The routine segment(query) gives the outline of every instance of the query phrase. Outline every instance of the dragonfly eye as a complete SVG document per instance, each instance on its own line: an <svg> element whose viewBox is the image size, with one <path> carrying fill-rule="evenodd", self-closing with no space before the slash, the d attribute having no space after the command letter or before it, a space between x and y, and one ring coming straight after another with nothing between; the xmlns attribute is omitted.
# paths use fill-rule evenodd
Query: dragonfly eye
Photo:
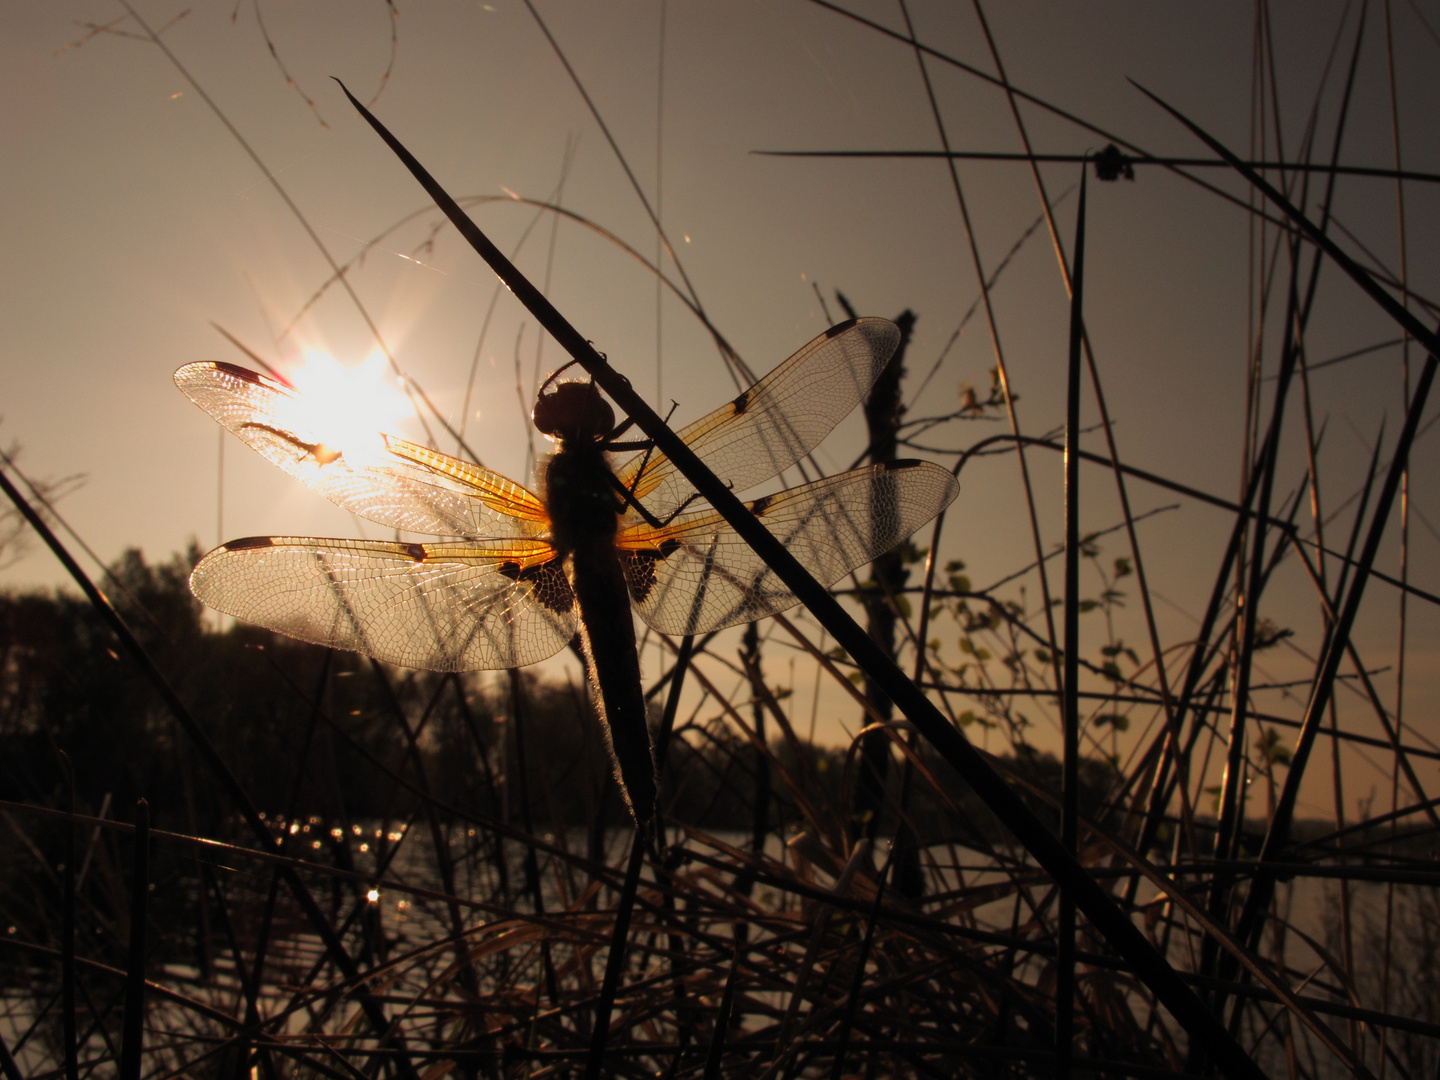
<svg viewBox="0 0 1440 1080"><path fill-rule="evenodd" d="M547 435L559 438L600 438L613 429L615 423L613 408L600 397L598 388L589 382L570 381L556 384L550 392L541 394L536 402L532 417L537 429Z"/></svg>

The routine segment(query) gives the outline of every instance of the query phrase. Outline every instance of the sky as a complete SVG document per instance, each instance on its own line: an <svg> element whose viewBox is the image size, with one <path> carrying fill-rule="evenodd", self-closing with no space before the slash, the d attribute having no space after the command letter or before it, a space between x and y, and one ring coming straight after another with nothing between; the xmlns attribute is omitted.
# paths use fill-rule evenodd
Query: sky
<svg viewBox="0 0 1440 1080"><path fill-rule="evenodd" d="M420 189L339 94L341 78L457 197L480 196L474 217L634 385L684 423L734 395L736 387L699 320L616 240L653 262L657 237L641 195L656 209L698 303L758 376L838 319L837 288L865 315L918 314L910 361L914 416L955 411L963 382L987 389L999 340L1023 432L1044 435L1063 424L1068 302L1026 165L963 161L956 170L986 277L1026 235L993 286L994 336L980 307L946 348L980 293L952 178L941 160L774 158L756 150L936 150L941 144L926 85L953 149L1015 153L1022 149L1005 93L985 81L880 32L809 0L535 2L542 25L522 0L204 1L134 0L167 55L117 0L5 1L0 26L0 215L1 437L33 478L84 477L59 509L103 561L137 545L151 558L248 534L382 535L299 486L232 439L224 447L213 423L173 388L171 371L195 359L246 362L213 323L286 371L315 350L355 366L377 351L372 322L400 365L491 468L528 480L532 387L564 358L452 231L441 230ZM1251 302L1246 211L1188 180L1142 167L1135 180L1089 185L1086 319L1121 453L1132 464L1231 499L1240 483ZM1251 153L1253 5L1096 2L1081 4L1004 3L984 10L1012 85L1156 155L1206 156L1203 146L1127 80L1145 85L1233 148ZM1438 10L1427 0L1393 0L1388 51L1384 4L1369 4L1341 162L1392 168L1391 53L1404 167L1440 173ZM1272 7L1276 91L1267 100L1267 149L1294 157L1340 31L1317 114L1317 159L1328 157L1360 5L1323 0ZM1383 420L1391 447L1405 408L1400 348L1389 348L1316 372L1311 381L1323 490L1339 536ZM1203 606L1230 526L1226 514L1139 484L1130 490L1136 513L1181 503L1140 526L1163 637L1181 641ZM967 466L942 551L984 583L1020 568L1033 554L1015 460L1006 456ZM988 74L996 67L972 5L849 1L841 7L904 36L907 15L921 43ZM1401 248L1395 183L1353 177L1339 181L1334 209L1347 249L1399 272ZM1313 363L1397 336L1377 307L1327 266L1307 344ZM1434 432L1416 445L1409 575L1419 587L1440 592ZM1440 296L1436 185L1405 185L1405 263L1416 294ZM1422 708L1440 695L1440 627L1429 604L1413 605L1408 635L1409 695ZM1031 103L1020 108L1037 152L1072 155L1101 150L1109 139ZM1300 571L1279 574L1268 610L1313 652L1317 603ZM1395 593L1376 590L1357 632L1379 667L1395 664ZM1060 457L1038 451L1031 460L1044 545L1061 540ZM1074 233L1078 164L1042 166L1067 248ZM1082 483L1085 529L1108 529L1120 520L1112 482L1093 470ZM63 571L33 544L0 587L55 587ZM1281 485L1289 492L1306 468L1299 411L1290 413ZM993 418L951 424L934 439L953 450L1005 429ZM827 469L846 468L861 444L854 417L821 450ZM331 287L328 259L349 264L354 299ZM554 202L594 227L537 213L526 200ZM1219 170L1204 177L1244 203L1244 184ZM1380 564L1398 569L1398 544L1389 543ZM399 431L425 437L413 417ZM1294 656L1276 670L1304 673Z"/></svg>

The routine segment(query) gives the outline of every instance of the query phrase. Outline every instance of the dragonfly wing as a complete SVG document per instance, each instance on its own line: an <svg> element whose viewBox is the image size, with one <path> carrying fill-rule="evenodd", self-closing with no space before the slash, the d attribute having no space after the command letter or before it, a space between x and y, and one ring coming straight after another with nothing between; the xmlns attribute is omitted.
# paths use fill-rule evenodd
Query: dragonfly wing
<svg viewBox="0 0 1440 1080"><path fill-rule="evenodd" d="M897 327L885 319L863 318L840 324L816 338L735 399L677 433L720 479L740 493L779 474L812 450L863 399L892 357L901 336ZM620 478L654 516L664 521L695 495L695 490L664 455L657 452L632 458L619 471Z"/></svg>
<svg viewBox="0 0 1440 1080"><path fill-rule="evenodd" d="M796 597L717 512L705 511L682 516L666 527L630 526L618 538L634 605L648 626L669 635L704 633L763 617L796 605ZM749 504L751 510L821 584L827 586L891 548L944 509L958 493L958 483L947 470L929 462L903 461L869 466L784 491Z"/></svg>
<svg viewBox="0 0 1440 1080"><path fill-rule="evenodd" d="M203 362L185 365L173 375L180 389L218 422L267 459L341 507L387 527L421 534L505 537L536 536L545 529L548 520L537 496L501 475L394 437L375 434L368 445L340 452L325 445L326 416L313 400L280 383L244 368L223 363Z"/></svg>
<svg viewBox="0 0 1440 1080"><path fill-rule="evenodd" d="M339 649L357 651L396 665L442 671L515 668L540 661L561 650L575 634L578 608L554 548L539 540L497 540L461 543L417 544L276 537L233 541L205 555L191 575L191 589L206 605L292 637Z"/></svg>

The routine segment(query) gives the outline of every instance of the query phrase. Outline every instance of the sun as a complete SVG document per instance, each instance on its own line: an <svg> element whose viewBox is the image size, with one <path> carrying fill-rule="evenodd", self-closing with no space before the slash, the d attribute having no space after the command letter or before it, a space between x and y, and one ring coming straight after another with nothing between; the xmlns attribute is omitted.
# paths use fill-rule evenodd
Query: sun
<svg viewBox="0 0 1440 1080"><path fill-rule="evenodd" d="M386 452L381 433L390 432L411 413L411 405L382 353L373 353L358 365L346 366L324 351L305 348L303 362L286 374L299 395L293 399L296 415L292 417L296 430L305 430L316 444L314 459L322 465L341 456L353 466L382 460Z"/></svg>

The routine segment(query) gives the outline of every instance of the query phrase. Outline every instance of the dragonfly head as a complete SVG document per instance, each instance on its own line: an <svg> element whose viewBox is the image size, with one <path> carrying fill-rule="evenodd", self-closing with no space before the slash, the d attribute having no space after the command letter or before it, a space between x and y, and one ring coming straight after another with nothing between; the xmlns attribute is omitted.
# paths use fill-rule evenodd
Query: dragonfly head
<svg viewBox="0 0 1440 1080"><path fill-rule="evenodd" d="M601 439L615 427L614 409L600 396L598 388L591 382L567 381L552 384L553 389L540 393L531 416L536 428L543 433L557 439Z"/></svg>

